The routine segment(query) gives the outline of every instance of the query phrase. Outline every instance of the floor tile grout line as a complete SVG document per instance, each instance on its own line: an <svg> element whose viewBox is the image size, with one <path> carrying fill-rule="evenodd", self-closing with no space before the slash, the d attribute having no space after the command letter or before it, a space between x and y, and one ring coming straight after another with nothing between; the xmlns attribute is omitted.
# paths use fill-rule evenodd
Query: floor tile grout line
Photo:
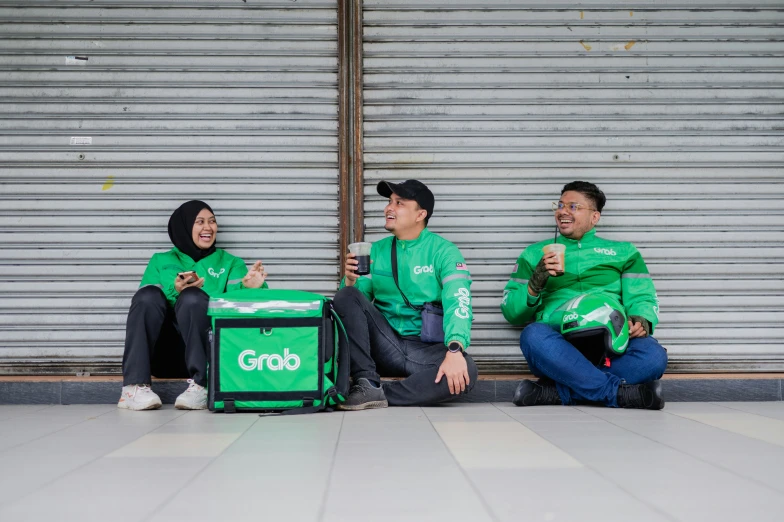
<svg viewBox="0 0 784 522"><path fill-rule="evenodd" d="M260 421L260 416L257 415L254 421L247 426L236 438L217 455L211 458L194 474L181 486L173 492L165 501L161 502L143 516L137 520L141 522L151 519L157 512L173 501L180 492L184 490L188 483L196 479L208 468L215 463L215 461L242 438L247 432L252 427ZM216 413L205 410L197 410L199 413L204 412L210 415L216 415Z"/></svg>
<svg viewBox="0 0 784 522"><path fill-rule="evenodd" d="M715 463L698 456L679 449L666 443L656 440L648 436L637 433L625 427L608 420L602 419L610 424L618 428L648 440L676 452L720 470L724 471L735 477L757 484L779 495L784 495L784 491L777 490L769 485L750 477L743 475L720 464ZM716 429L728 433L744 437L744 435L721 428L700 422L690 418L681 416L674 413L669 413L680 419L697 423L712 429ZM755 441L764 442L750 437L745 437Z"/></svg>
<svg viewBox="0 0 784 522"><path fill-rule="evenodd" d="M734 431L710 424L675 413L668 412L669 414L685 420L691 421L707 427L735 435L747 438L748 439L767 444L772 445L778 448L782 447L782 446L771 443L767 441L739 433ZM752 413L727 407L725 408L744 413L748 413L752 415L756 415ZM760 417L780 421L782 420L764 416L758 415ZM717 405L716 403L710 403Z"/></svg>
<svg viewBox="0 0 784 522"><path fill-rule="evenodd" d="M75 472L105 457L114 450L113 450L89 460L63 473L40 485L35 489L14 498L11 503L18 501L27 497L70 474ZM179 415L154 428L144 433L143 436L162 427L176 419L181 417L183 415ZM79 422L50 434L57 433L71 427L78 425L93 419L89 418L81 422ZM97 416L98 417L109 414L117 410L110 409L105 412ZM141 437L137 437L136 441ZM4 504L0 503L0 507Z"/></svg>
<svg viewBox="0 0 784 522"><path fill-rule="evenodd" d="M482 506L493 521L499 522L501 518L496 515L490 504L481 492L478 487L459 462L449 446L443 438L440 433L434 425L432 420L424 409L420 408L420 409L437 436L442 443L455 464L478 498Z"/></svg>
<svg viewBox="0 0 784 522"><path fill-rule="evenodd" d="M722 403L717 402L715 403L710 403L711 404L725 408L734 411L751 415L757 416L761 418L775 420L782 422L784 422L782 419L762 414L728 406ZM754 440L760 440L759 438ZM716 429L721 429L720 427ZM753 438L752 436L748 438Z"/></svg>
<svg viewBox="0 0 784 522"><path fill-rule="evenodd" d="M40 436L0 450L0 455L8 451L42 439L79 425L96 417L89 417L82 420L47 433ZM68 406L66 405L58 405L49 405L46 407L39 410L34 410L37 412L56 406ZM105 412L98 415L99 417L116 410L110 409Z"/></svg>
<svg viewBox="0 0 784 522"><path fill-rule="evenodd" d="M318 513L317 518L318 521L323 521L326 514L326 507L330 491L332 478L337 460L337 454L340 443L340 441L345 420L345 413L341 412L341 421L333 452L332 459L327 477L327 482Z"/></svg>
<svg viewBox="0 0 784 522"><path fill-rule="evenodd" d="M59 405L53 404L24 405L22 404L0 404L0 408L7 406L15 407L18 406L39 406L39 408L32 410L26 413L21 413L12 415L4 419L0 418L0 421L6 421L14 419L32 414L36 414L42 411Z"/></svg>
<svg viewBox="0 0 784 522"><path fill-rule="evenodd" d="M499 408L499 410L511 419L531 431L579 462L585 467L614 486L621 491L665 518L677 522L682 520L670 513L664 511L659 507L639 497L610 478L594 467L583 462L559 445L537 431L533 428L526 426L521 419L516 418ZM578 407L574 408L597 419L604 422L609 422L587 412Z"/></svg>

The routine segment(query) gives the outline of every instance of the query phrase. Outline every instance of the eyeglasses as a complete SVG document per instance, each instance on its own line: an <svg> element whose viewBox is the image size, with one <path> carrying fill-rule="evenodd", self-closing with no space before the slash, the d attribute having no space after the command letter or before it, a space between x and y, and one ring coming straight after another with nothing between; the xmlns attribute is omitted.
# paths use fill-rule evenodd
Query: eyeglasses
<svg viewBox="0 0 784 522"><path fill-rule="evenodd" d="M596 211L596 209L589 207L583 205L578 203L572 203L566 204L562 202L552 202L552 209L554 212L559 210L563 210L567 208L572 212L576 212L582 209L588 209L586 210Z"/></svg>

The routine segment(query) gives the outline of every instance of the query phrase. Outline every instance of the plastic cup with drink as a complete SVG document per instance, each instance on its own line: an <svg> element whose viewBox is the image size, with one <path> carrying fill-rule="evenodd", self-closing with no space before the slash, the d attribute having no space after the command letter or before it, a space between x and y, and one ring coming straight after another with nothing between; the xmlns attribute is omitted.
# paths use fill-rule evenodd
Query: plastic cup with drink
<svg viewBox="0 0 784 522"><path fill-rule="evenodd" d="M367 242L360 242L356 243L353 243L348 246L349 252L355 255L355 258L358 262L355 272L358 275L368 275L370 272L370 256L372 244Z"/></svg>
<svg viewBox="0 0 784 522"><path fill-rule="evenodd" d="M555 243L550 244L546 245L542 249L545 255L554 252L558 255L559 268L556 271L556 276L563 275L564 271L565 263L565 255L566 245Z"/></svg>

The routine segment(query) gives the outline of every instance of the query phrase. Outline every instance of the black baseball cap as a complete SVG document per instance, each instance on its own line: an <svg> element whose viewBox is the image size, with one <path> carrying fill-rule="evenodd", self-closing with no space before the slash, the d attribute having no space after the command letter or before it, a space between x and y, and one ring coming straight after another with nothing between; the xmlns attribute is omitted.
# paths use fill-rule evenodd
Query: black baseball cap
<svg viewBox="0 0 784 522"><path fill-rule="evenodd" d="M378 193L385 198L389 198L393 193L402 198L416 201L420 207L427 211L427 216L425 220L426 225L432 215L434 208L434 195L426 185L417 180L407 180L398 184L387 181L380 181L377 186Z"/></svg>

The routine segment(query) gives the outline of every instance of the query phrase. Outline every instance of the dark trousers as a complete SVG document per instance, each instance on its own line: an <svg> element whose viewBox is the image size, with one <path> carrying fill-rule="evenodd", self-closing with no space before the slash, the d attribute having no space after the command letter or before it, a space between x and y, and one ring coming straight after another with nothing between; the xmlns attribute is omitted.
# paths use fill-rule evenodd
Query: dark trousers
<svg viewBox="0 0 784 522"><path fill-rule="evenodd" d="M370 301L356 288L346 286L335 295L333 303L348 333L348 347L345 336L340 336L340 349L349 351L351 363L351 375L354 380L362 378L379 381L380 374L389 377L405 377L404 379L383 384L383 388L390 406L406 406L432 404L458 397L450 394L446 377L435 383L438 370L446 355L446 348L443 343L426 343L416 338L402 338L390 325L386 319ZM473 359L465 354L470 382L464 394L472 389L478 379L478 371Z"/></svg>
<svg viewBox="0 0 784 522"><path fill-rule="evenodd" d="M181 293L173 310L169 307L163 291L155 286L145 286L137 291L132 300L127 320L125 347L123 359L123 385L150 384L152 375L161 378L191 378L199 385L206 386L208 333L210 322L207 313L209 296L199 288L188 288Z"/></svg>

